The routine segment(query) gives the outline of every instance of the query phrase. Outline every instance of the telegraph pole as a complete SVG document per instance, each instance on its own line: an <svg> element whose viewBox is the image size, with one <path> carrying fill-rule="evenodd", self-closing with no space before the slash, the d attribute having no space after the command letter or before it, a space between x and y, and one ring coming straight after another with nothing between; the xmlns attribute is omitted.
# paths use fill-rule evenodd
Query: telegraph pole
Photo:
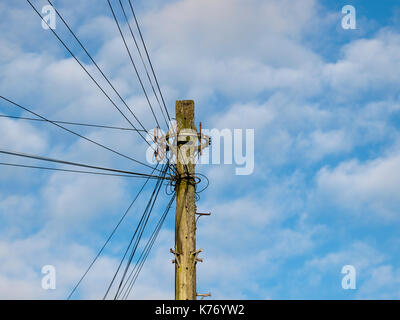
<svg viewBox="0 0 400 320"><path fill-rule="evenodd" d="M200 259L196 258L199 252L196 248L196 215L195 192L195 182L194 177L195 173L194 154L194 146L190 146L190 141L191 137L186 134L182 134L182 130L188 133L187 129L193 130L196 134L197 140L197 133L194 121L194 101L190 100L176 101L177 141L177 173L178 177L177 181L176 190L177 197L176 202L175 241L175 250L170 251L175 254L175 300L196 300L197 295L196 286L196 264Z"/></svg>

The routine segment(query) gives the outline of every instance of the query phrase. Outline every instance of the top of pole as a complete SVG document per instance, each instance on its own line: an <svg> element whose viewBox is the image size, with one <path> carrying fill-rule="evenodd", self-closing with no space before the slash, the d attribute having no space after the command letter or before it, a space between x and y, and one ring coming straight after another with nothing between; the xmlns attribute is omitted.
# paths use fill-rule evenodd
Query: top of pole
<svg viewBox="0 0 400 320"><path fill-rule="evenodd" d="M186 129L195 129L194 118L194 101L192 100L179 100L177 101L176 102L176 118L177 122L178 130L185 128Z"/></svg>

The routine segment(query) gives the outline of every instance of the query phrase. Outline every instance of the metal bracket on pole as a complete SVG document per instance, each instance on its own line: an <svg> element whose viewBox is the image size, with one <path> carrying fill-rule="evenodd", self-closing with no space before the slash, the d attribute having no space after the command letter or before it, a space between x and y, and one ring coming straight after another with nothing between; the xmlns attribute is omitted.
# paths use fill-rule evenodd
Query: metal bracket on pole
<svg viewBox="0 0 400 320"><path fill-rule="evenodd" d="M197 223L200 217L205 216L210 216L211 214L211 212L201 213L203 212L196 212L197 217L196 219L196 223Z"/></svg>
<svg viewBox="0 0 400 320"><path fill-rule="evenodd" d="M199 126L200 129L197 135L197 137L199 144L197 147L197 153L199 159L201 155L202 157L202 150L208 147L211 143L211 137L202 133L202 124L200 121Z"/></svg>
<svg viewBox="0 0 400 320"><path fill-rule="evenodd" d="M203 262L203 259L199 258L198 257L198 253L199 255L202 251L203 253L203 249L199 249L199 250L192 252L190 252L190 254L195 256L194 262L196 263L199 262Z"/></svg>
<svg viewBox="0 0 400 320"><path fill-rule="evenodd" d="M201 300L205 298L206 297L210 297L211 295L211 293L201 294L197 293L196 296L201 297Z"/></svg>
<svg viewBox="0 0 400 320"><path fill-rule="evenodd" d="M179 260L178 258L180 254L175 251L171 248L170 247L170 251L173 255L174 254L175 259L172 260L173 265L175 262L179 268L180 266Z"/></svg>

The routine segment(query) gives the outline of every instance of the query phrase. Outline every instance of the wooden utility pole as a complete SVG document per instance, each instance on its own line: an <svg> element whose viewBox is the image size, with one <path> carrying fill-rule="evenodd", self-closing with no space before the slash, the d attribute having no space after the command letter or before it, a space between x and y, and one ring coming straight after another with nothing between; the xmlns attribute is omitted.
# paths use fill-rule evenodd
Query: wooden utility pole
<svg viewBox="0 0 400 320"><path fill-rule="evenodd" d="M196 265L197 261L196 240L196 220L195 187L194 180L195 168L193 150L195 149L188 147L189 136L182 134L182 130L189 129L196 131L194 120L194 101L190 100L176 101L177 141L177 169L178 179L176 187L177 196L176 201L177 206L176 211L175 246L175 277L175 300L195 300L197 295L196 288Z"/></svg>

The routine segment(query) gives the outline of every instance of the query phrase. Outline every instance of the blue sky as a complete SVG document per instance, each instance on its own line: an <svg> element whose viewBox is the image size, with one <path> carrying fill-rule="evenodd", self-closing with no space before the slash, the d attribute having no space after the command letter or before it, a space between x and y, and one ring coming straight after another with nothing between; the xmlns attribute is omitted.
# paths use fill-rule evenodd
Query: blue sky
<svg viewBox="0 0 400 320"><path fill-rule="evenodd" d="M211 292L214 299L400 299L400 217L399 213L400 165L400 106L398 86L400 79L400 8L396 1L236 0L181 0L177 1L135 0L134 4L170 113L174 113L175 99L193 99L196 103L196 122L201 120L205 128L255 129L255 170L250 176L236 176L234 165L201 165L198 169L210 178L210 185L198 203L199 210L213 212L211 217L201 218L198 227L198 246L204 249L204 263L198 265L198 292ZM0 167L0 298L66 298L134 197L142 181L111 177L99 177L16 168ZM38 17L25 1L3 1L0 5L0 94L51 119L123 126L128 125L48 30L43 30ZM148 129L154 124L106 1L77 1L53 0L56 6L139 117ZM91 164L148 172L139 166L49 125L2 118L0 122L0 149L18 151ZM174 214L172 210L130 297L136 299L173 298L174 271L169 250L174 244ZM101 299L153 187L151 183L83 284L74 298ZM139 159L144 159L146 146L136 133L75 128L80 133ZM57 269L57 290L41 289L41 267L50 264ZM57 31L94 75L100 76L58 20ZM357 30L344 30L341 26L343 5L356 7ZM357 289L342 290L343 265L353 265L357 272ZM7 103L0 101L0 114L27 116ZM169 199L164 193L155 210L153 225ZM29 164L38 163L2 155L0 161ZM33 1L40 9L48 1Z"/></svg>

